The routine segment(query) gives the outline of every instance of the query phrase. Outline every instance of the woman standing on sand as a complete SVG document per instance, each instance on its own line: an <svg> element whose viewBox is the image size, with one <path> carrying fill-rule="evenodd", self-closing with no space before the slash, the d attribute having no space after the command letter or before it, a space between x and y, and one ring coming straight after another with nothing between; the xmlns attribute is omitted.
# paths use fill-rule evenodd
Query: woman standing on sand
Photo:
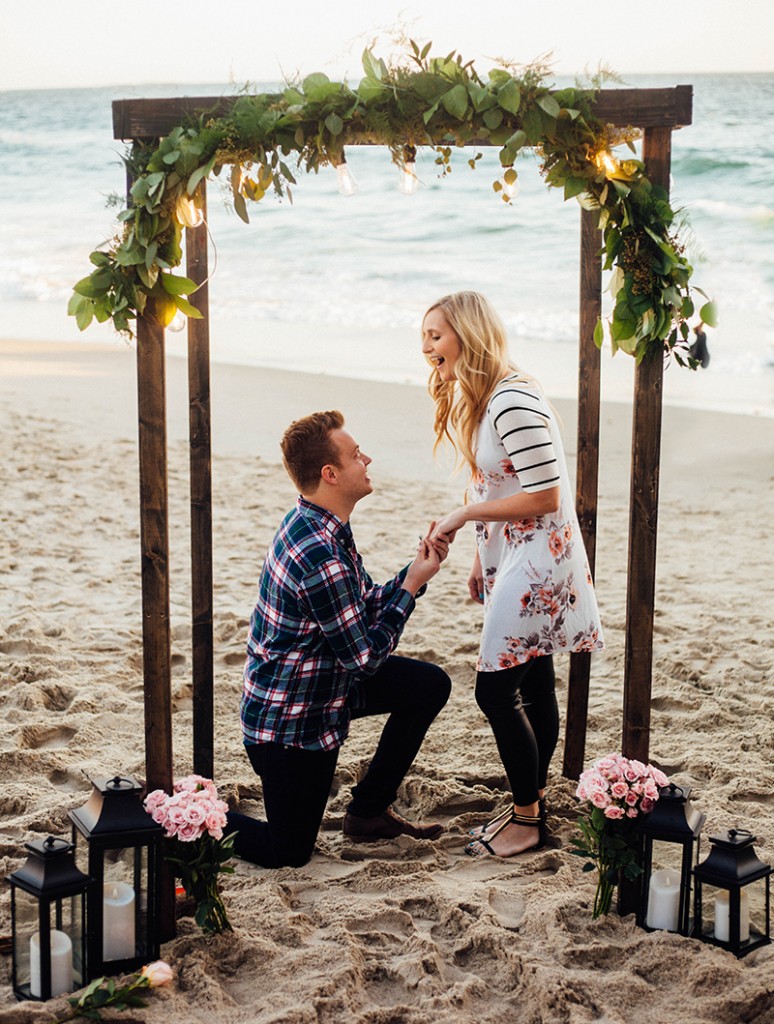
<svg viewBox="0 0 774 1024"><path fill-rule="evenodd" d="M552 654L556 651L595 651L604 647L597 603L574 508L562 446L554 415L537 382L510 363L504 326L486 299L478 293L466 291L444 297L432 305L422 321L423 353L432 367L429 390L436 404L435 446L448 437L472 474L466 503L438 520L432 535L452 538L467 522L475 522L477 551L467 585L472 599L484 605L484 621L477 667L475 698L490 723L513 795L513 805L471 834L475 837L465 849L468 854L508 857L539 847L545 840L546 823L544 797L549 764L557 742L559 723Z"/></svg>

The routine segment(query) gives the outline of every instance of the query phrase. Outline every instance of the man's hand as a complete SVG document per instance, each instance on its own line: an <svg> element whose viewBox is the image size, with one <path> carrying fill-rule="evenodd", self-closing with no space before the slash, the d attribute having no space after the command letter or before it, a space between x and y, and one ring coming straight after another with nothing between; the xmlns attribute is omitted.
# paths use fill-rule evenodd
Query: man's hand
<svg viewBox="0 0 774 1024"><path fill-rule="evenodd" d="M440 559L436 547L423 538L419 543L417 554L414 560L409 566L402 584L402 588L408 590L413 596L425 584L436 575L440 567Z"/></svg>
<svg viewBox="0 0 774 1024"><path fill-rule="evenodd" d="M436 524L433 520L429 525L426 536L419 539L426 541L434 547L441 563L448 557L450 542L446 535L438 535L435 539L431 539Z"/></svg>

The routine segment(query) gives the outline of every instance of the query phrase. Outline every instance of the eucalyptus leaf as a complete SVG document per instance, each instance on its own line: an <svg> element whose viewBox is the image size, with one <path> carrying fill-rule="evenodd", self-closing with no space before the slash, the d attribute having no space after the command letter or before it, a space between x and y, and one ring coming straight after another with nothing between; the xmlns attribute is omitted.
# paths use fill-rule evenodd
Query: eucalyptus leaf
<svg viewBox="0 0 774 1024"><path fill-rule="evenodd" d="M497 95L497 102L502 109L512 114L517 114L520 108L521 102L521 91L514 79L510 79L499 91Z"/></svg>
<svg viewBox="0 0 774 1024"><path fill-rule="evenodd" d="M701 306L698 314L701 321L708 326L713 328L717 327L717 310L715 302L710 301Z"/></svg>

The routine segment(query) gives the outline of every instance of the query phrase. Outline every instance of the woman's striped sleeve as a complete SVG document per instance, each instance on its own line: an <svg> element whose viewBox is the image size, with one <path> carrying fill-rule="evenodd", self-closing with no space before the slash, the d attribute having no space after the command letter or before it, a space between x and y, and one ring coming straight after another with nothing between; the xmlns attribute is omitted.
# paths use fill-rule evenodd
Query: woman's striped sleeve
<svg viewBox="0 0 774 1024"><path fill-rule="evenodd" d="M556 457L548 426L550 415L543 400L533 392L514 384L497 392L489 405L489 417L511 461L523 490L535 492L557 486L560 480Z"/></svg>

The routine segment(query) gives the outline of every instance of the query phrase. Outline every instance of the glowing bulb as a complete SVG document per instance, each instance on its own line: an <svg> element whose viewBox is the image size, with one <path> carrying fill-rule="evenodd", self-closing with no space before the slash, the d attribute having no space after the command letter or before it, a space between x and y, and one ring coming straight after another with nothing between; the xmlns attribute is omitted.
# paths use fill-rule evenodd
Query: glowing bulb
<svg viewBox="0 0 774 1024"><path fill-rule="evenodd" d="M188 228L195 228L201 225L204 221L204 216L201 210L197 208L195 200L184 195L178 199L176 206L176 215L179 222Z"/></svg>
<svg viewBox="0 0 774 1024"><path fill-rule="evenodd" d="M336 166L337 187L340 194L347 197L353 196L357 191L357 183L345 159Z"/></svg>
<svg viewBox="0 0 774 1024"><path fill-rule="evenodd" d="M503 177L503 184L502 193L504 201L509 202L518 196L520 192L520 187L517 173L512 166L505 169Z"/></svg>
<svg viewBox="0 0 774 1024"><path fill-rule="evenodd" d="M619 166L618 162L609 151L599 151L595 157L595 162L598 168L609 175L613 175L619 171Z"/></svg>
<svg viewBox="0 0 774 1024"><path fill-rule="evenodd" d="M167 330L176 333L181 332L187 325L188 320L187 316L178 310L172 320L167 326Z"/></svg>
<svg viewBox="0 0 774 1024"><path fill-rule="evenodd" d="M416 165L414 161L409 161L402 164L398 185L400 193L404 195L414 195L418 190L419 184L419 180L416 174Z"/></svg>

